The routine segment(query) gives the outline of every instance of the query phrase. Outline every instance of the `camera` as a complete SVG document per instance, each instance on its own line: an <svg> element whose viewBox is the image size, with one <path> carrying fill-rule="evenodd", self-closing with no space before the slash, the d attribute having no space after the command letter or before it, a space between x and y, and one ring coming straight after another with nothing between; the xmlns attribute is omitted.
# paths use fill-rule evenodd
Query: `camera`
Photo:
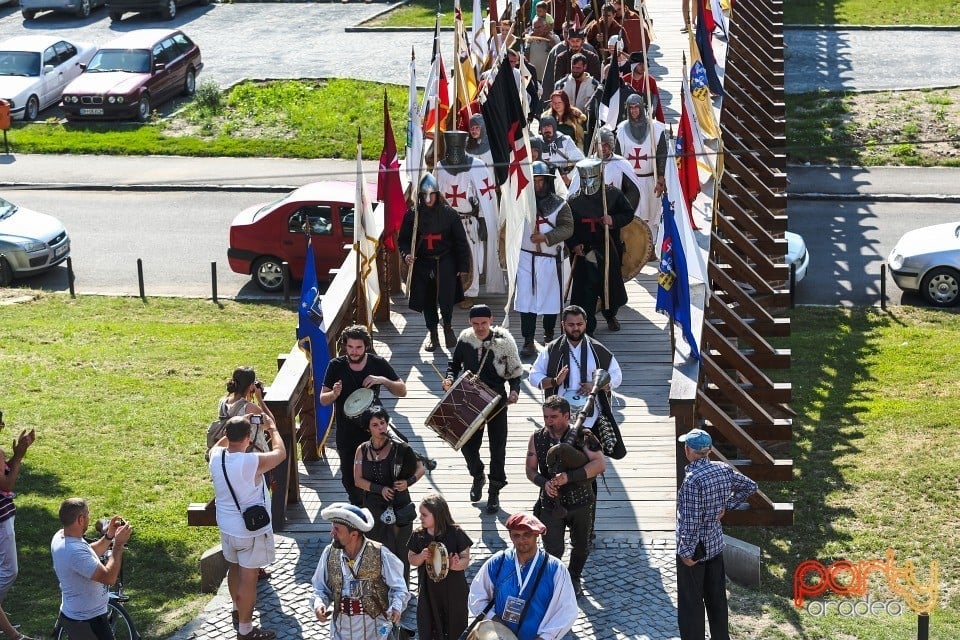
<svg viewBox="0 0 960 640"><path fill-rule="evenodd" d="M251 425L258 425L262 424L263 420L262 421L262 416L258 414L253 414L255 415L251 415L250 420Z"/></svg>

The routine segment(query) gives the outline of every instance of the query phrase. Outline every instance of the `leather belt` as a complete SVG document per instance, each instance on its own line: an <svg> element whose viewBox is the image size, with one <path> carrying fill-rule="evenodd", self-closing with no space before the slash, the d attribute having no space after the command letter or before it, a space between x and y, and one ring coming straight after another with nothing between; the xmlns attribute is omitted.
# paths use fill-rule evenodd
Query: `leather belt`
<svg viewBox="0 0 960 640"><path fill-rule="evenodd" d="M650 173L638 174L637 173L637 177L651 177L654 175L653 172L648 172Z"/></svg>
<svg viewBox="0 0 960 640"><path fill-rule="evenodd" d="M521 249L521 251L528 253L535 256L542 257L557 258L560 254L555 254L539 252L534 251L526 249Z"/></svg>

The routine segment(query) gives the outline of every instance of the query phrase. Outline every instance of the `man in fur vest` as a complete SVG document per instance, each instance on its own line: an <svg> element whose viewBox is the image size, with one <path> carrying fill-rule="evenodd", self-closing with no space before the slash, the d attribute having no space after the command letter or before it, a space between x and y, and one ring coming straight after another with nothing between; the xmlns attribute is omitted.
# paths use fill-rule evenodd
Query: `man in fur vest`
<svg viewBox="0 0 960 640"><path fill-rule="evenodd" d="M474 305L469 312L471 327L461 332L446 371L446 378L443 382L443 390L447 391L464 369L478 375L480 381L500 395L500 402L487 422L490 457L490 484L486 512L492 514L499 513L499 493L507 483L505 472L505 460L508 431L507 405L516 403L519 397L520 381L522 367L516 342L507 329L492 326L493 316L491 309L486 305ZM479 455L484 429L482 425L461 448L473 481L470 493L471 502L476 502L480 500L485 482L484 465ZM509 393L505 390L509 384Z"/></svg>

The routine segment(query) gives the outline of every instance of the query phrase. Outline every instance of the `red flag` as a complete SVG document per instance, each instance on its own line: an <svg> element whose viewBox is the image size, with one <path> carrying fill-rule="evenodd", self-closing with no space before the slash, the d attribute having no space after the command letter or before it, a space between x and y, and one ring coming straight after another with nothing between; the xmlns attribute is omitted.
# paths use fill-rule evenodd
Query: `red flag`
<svg viewBox="0 0 960 640"><path fill-rule="evenodd" d="M702 20L708 34L712 34L715 29L716 25L715 19L713 15L710 0L700 0L702 11L699 17Z"/></svg>
<svg viewBox="0 0 960 640"><path fill-rule="evenodd" d="M397 149L388 109L387 98L385 92L383 105L384 115L384 142L379 164L377 199L382 203L384 219L384 228L382 240L386 248L392 251L396 250L395 236L401 225L406 210L406 206L399 171L399 165Z"/></svg>
<svg viewBox="0 0 960 640"><path fill-rule="evenodd" d="M492 28L499 23L498 11L497 4L497 0L489 0L489 4L488 15L490 22Z"/></svg>
<svg viewBox="0 0 960 640"><path fill-rule="evenodd" d="M693 140L693 134L689 116L685 107L685 103L681 100L683 105L678 130L678 135L676 139L676 152L680 184L690 217L690 222L693 229L699 229L692 218L692 204L700 190L700 183L697 165L697 158Z"/></svg>
<svg viewBox="0 0 960 640"><path fill-rule="evenodd" d="M439 128L441 132L446 130L447 126L447 117L451 108L450 95L447 76L444 64L442 58L438 52L438 61L439 67L437 85L437 95L432 97L431 103L423 124L423 128L425 136L432 139L436 128L438 106L439 104Z"/></svg>

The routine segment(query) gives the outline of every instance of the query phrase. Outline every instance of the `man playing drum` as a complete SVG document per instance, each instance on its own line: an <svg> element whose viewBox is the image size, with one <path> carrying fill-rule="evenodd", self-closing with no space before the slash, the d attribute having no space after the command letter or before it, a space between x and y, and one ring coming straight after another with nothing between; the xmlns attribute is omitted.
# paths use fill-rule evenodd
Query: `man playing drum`
<svg viewBox="0 0 960 640"><path fill-rule="evenodd" d="M385 359L372 353L372 341L366 327L357 324L344 329L340 337L340 343L346 354L332 359L327 366L320 397L321 405L335 404L336 434L336 445L340 463L342 483L352 504L362 506L364 492L355 486L353 470L354 457L358 446L369 439L369 434L362 427L359 419L364 410L379 403L380 387L385 386L396 398L404 397L407 391L405 383ZM347 402L352 396L360 406L347 408ZM369 389L372 393L354 395L359 389Z"/></svg>
<svg viewBox="0 0 960 640"><path fill-rule="evenodd" d="M544 548L550 554L558 558L563 556L565 531L570 529L571 551L568 568L576 596L582 596L581 576L589 553L590 534L593 528L593 516L596 506L596 497L590 481L605 471L606 465L599 441L589 430L580 427L575 433L570 430L570 405L564 398L555 395L548 398L543 405L544 426L530 436L526 461L526 474L528 479L540 488L541 518L545 525ZM574 450L582 453L582 458L571 462L563 455L555 453L559 460L551 460L550 449L564 442Z"/></svg>
<svg viewBox="0 0 960 640"><path fill-rule="evenodd" d="M524 342L520 355L527 357L536 354L535 338L537 314L543 314L544 343L553 339L557 316L563 304L563 288L569 275L563 256L564 242L573 232L573 222L570 210L563 198L556 194L554 188L554 174L543 161L533 162L533 169L537 211L534 225L525 219L516 283L515 309L520 313L521 331Z"/></svg>
<svg viewBox="0 0 960 640"><path fill-rule="evenodd" d="M511 632L519 640L560 640L571 629L579 613L576 597L568 570L559 559L538 548L538 537L546 533L545 525L533 515L526 513L515 513L507 519L506 524L513 547L496 552L480 568L471 585L468 605L471 615L486 618L476 626L479 632L484 625L495 627L500 638L507 638Z"/></svg>
<svg viewBox="0 0 960 640"><path fill-rule="evenodd" d="M464 370L471 372L492 390L501 396L500 406L487 422L490 457L490 484L486 512L492 514L499 513L499 493L507 483L505 472L505 461L508 432L507 410L506 405L516 403L519 397L520 379L522 367L516 343L510 333L502 327L492 327L492 311L487 305L474 305L469 312L471 327L461 332L446 371L446 378L443 382L443 390L447 391ZM482 425L461 448L473 480L469 499L474 502L480 501L482 489L485 483L484 466L479 453L484 430ZM509 383L509 395L505 387Z"/></svg>

